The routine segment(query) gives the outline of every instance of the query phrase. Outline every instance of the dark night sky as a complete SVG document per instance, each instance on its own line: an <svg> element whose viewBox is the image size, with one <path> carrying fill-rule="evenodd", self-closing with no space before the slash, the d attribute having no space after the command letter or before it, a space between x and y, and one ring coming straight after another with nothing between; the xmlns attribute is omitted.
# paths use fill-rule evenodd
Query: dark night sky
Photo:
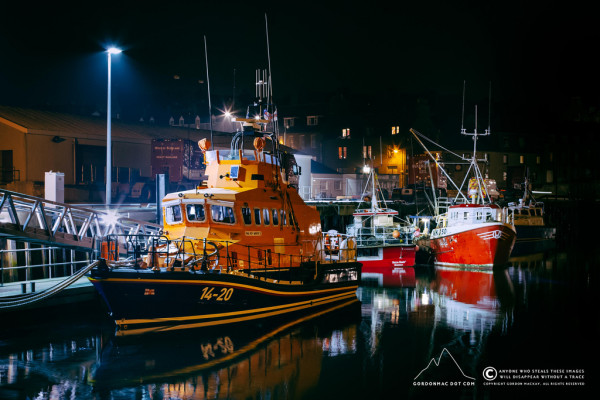
<svg viewBox="0 0 600 400"><path fill-rule="evenodd" d="M21 5L3 5L4 20L0 27L0 104L33 106L66 104L104 108L106 100L106 57L101 50L113 42L124 48L126 53L113 58L113 106L125 110L136 107L136 113L149 112L172 92L190 97L203 95L207 87L197 82L206 79L203 36L207 37L211 91L214 97L233 94L233 71L236 71L236 93L253 90L254 70L268 67L264 15L268 15L274 97L281 99L307 91L330 91L342 88L364 94L384 92L398 94L432 93L461 99L463 80L467 81L467 99L471 102L487 101L488 86L491 81L494 108L498 103L499 125L527 118L532 126L555 115L574 96L582 96L591 104L598 105L600 63L596 58L599 35L593 10L573 2L540 6L526 5L521 1L490 2L484 1L408 1L358 3L304 2L296 6L281 2L213 2L208 7L200 1L140 2L123 1L116 4L81 2L75 6L58 6L54 1L35 6L23 1Z"/></svg>

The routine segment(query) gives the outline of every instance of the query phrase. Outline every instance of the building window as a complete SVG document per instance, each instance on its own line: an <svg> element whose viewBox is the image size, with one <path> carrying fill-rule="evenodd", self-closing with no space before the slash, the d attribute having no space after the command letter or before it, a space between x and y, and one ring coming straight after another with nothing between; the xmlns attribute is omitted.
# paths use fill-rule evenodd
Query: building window
<svg viewBox="0 0 600 400"><path fill-rule="evenodd" d="M307 116L307 125L312 126L318 125L318 117L316 116Z"/></svg>
<svg viewBox="0 0 600 400"><path fill-rule="evenodd" d="M546 173L546 183L553 183L553 171L551 170L547 170Z"/></svg>
<svg viewBox="0 0 600 400"><path fill-rule="evenodd" d="M505 181L507 181L507 173L505 170L503 173L503 181L507 182Z"/></svg>
<svg viewBox="0 0 600 400"><path fill-rule="evenodd" d="M342 189L342 184L341 180L337 180L335 181L334 182L334 190L339 191Z"/></svg>
<svg viewBox="0 0 600 400"><path fill-rule="evenodd" d="M348 128L342 130L342 137L345 138L350 138L350 129Z"/></svg>
<svg viewBox="0 0 600 400"><path fill-rule="evenodd" d="M519 158L519 160L520 164L524 164L525 162L524 155L520 155Z"/></svg>
<svg viewBox="0 0 600 400"><path fill-rule="evenodd" d="M392 126L392 130L391 134L394 135L399 134L400 128L399 130L399 126Z"/></svg>
<svg viewBox="0 0 600 400"><path fill-rule="evenodd" d="M338 147L338 155L339 159L346 159L347 157L347 147Z"/></svg>
<svg viewBox="0 0 600 400"><path fill-rule="evenodd" d="M537 155L539 156L536 156L536 163L537 165L541 164L541 156Z"/></svg>
<svg viewBox="0 0 600 400"><path fill-rule="evenodd" d="M292 117L286 117L288 118L284 118L284 124L286 128L289 128L294 126L294 118Z"/></svg>
<svg viewBox="0 0 600 400"><path fill-rule="evenodd" d="M316 148L317 146L316 134L311 134L311 138L310 136L311 142L311 148Z"/></svg>
<svg viewBox="0 0 600 400"><path fill-rule="evenodd" d="M371 159L372 153L372 147L370 146L363 146L363 158L367 159Z"/></svg>
<svg viewBox="0 0 600 400"><path fill-rule="evenodd" d="M503 164L508 164L508 154L504 154L503 157Z"/></svg>

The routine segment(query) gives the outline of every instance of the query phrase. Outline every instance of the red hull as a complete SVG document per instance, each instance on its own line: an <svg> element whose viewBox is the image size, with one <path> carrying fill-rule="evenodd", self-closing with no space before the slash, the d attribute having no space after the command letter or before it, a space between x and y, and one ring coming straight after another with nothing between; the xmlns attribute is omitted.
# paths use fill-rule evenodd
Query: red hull
<svg viewBox="0 0 600 400"><path fill-rule="evenodd" d="M357 261L362 264L362 273L390 273L398 268L407 267L413 267L415 264L416 246L395 246L391 247L382 247L382 257L364 257L358 256Z"/></svg>
<svg viewBox="0 0 600 400"><path fill-rule="evenodd" d="M512 229L510 225L497 223L499 224L486 224L483 226L457 232L431 239L431 246L434 251L436 264L454 266L459 266L479 268L486 268L505 265L507 263L516 239L516 232Z"/></svg>
<svg viewBox="0 0 600 400"><path fill-rule="evenodd" d="M376 281L379 287L416 287L416 277L414 267L397 267L392 270L384 273L362 273L362 278L364 283Z"/></svg>

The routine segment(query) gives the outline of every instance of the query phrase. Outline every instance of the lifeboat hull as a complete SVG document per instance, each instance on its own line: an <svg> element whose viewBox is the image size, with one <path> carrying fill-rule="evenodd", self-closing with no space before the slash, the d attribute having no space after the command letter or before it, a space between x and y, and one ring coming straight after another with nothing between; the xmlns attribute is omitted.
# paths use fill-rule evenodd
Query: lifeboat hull
<svg viewBox="0 0 600 400"><path fill-rule="evenodd" d="M89 278L105 302L119 329L127 329L170 324L185 324L191 327L204 327L262 319L315 309L355 299L360 277L360 262L321 264L310 263L291 269L253 269L250 273L236 272L228 273L215 271L181 272L172 272L165 269L157 271L128 268L110 269L94 269Z"/></svg>
<svg viewBox="0 0 600 400"><path fill-rule="evenodd" d="M507 263L516 239L516 232L511 225L500 223L490 223L482 226L448 229L450 228L440 229L440 234L431 237L431 246L434 252L436 264L456 267L489 268L502 266Z"/></svg>

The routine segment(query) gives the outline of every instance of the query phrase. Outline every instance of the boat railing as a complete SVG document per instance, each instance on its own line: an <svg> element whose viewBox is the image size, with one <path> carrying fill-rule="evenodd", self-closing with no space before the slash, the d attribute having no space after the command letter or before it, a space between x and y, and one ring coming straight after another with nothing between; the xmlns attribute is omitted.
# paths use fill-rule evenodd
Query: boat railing
<svg viewBox="0 0 600 400"><path fill-rule="evenodd" d="M358 238L354 235L344 234L333 231L323 232L323 245L320 254L321 260L325 263L332 263L353 261L357 261L357 254L356 249L358 245Z"/></svg>
<svg viewBox="0 0 600 400"><path fill-rule="evenodd" d="M415 227L411 225L405 226L384 226L372 228L370 227L357 227L352 230L352 234L355 236L358 247L377 247L396 246L406 244L412 244L414 239Z"/></svg>
<svg viewBox="0 0 600 400"><path fill-rule="evenodd" d="M244 271L248 273L286 269L297 267L309 262L337 263L351 261L356 261L356 253L353 247L340 249L335 255L322 249L307 255L300 252L301 244L288 245L282 244L272 248L265 246L249 246L225 240L201 239L186 237L171 239L163 235L108 235L100 242L100 251L101 257L107 260L115 268L124 267L160 271L162 267L172 271L186 270L195 271Z"/></svg>

